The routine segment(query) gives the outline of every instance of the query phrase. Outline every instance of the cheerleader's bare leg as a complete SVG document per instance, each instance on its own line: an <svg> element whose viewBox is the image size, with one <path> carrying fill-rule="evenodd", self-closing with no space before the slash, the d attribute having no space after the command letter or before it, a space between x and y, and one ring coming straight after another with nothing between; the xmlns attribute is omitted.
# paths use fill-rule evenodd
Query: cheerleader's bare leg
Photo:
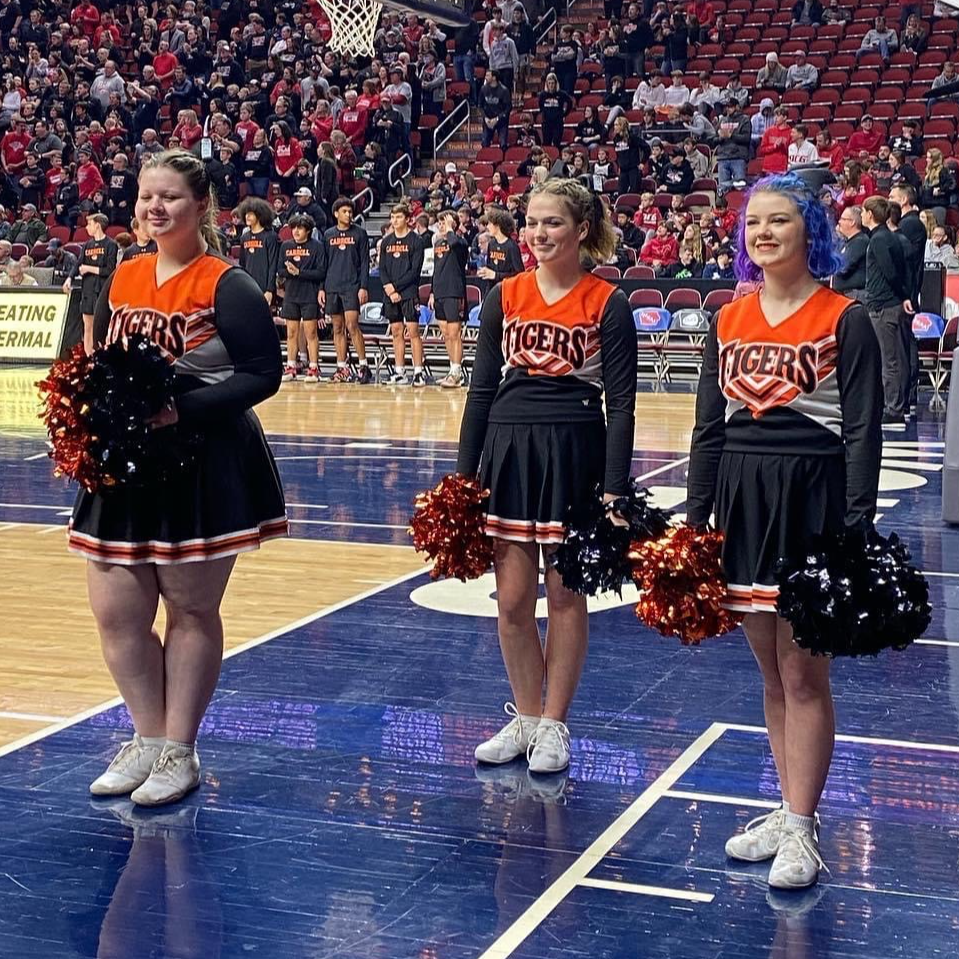
<svg viewBox="0 0 959 959"><path fill-rule="evenodd" d="M750 613L745 616L743 626L748 642L762 674L764 686L764 711L769 740L780 781L782 797L788 804L791 800L785 741L786 709L785 692L780 674L777 644L777 616L772 613Z"/></svg>
<svg viewBox="0 0 959 959"><path fill-rule="evenodd" d="M200 723L215 689L219 677L223 651L223 630L219 607L235 562L235 557L156 568L167 617L167 625L164 646L167 739L172 742L190 744L195 742Z"/></svg>
<svg viewBox="0 0 959 959"><path fill-rule="evenodd" d="M785 695L785 750L790 792L790 812L800 816L814 816L827 778L833 752L835 733L835 718L830 682L830 659L812 655L795 644L790 625L779 618L776 644L780 674Z"/></svg>
<svg viewBox="0 0 959 959"><path fill-rule="evenodd" d="M581 676L586 657L588 644L588 620L586 598L566 589L559 574L547 561L545 579L548 610L547 632L545 652L546 672L546 698L543 717L565 722ZM545 560L555 549L551 547L543 550Z"/></svg>
<svg viewBox="0 0 959 959"><path fill-rule="evenodd" d="M89 561L87 565L88 592L92 611L97 623L104 660L131 715L136 733L141 737L156 738L166 736L164 680L164 649L154 627L160 592L156 567L152 565L126 566Z"/></svg>
<svg viewBox="0 0 959 959"><path fill-rule="evenodd" d="M538 548L535 544L519 543L497 539L494 566L497 592L498 630L501 649L516 707L522 716L541 717L545 665L540 635L535 616L535 609L538 596Z"/></svg>

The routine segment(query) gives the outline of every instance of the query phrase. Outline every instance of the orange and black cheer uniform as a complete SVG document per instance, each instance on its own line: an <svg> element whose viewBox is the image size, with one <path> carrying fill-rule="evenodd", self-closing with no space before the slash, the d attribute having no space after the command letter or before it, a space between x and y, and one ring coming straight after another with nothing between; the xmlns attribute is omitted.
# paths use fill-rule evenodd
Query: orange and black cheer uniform
<svg viewBox="0 0 959 959"><path fill-rule="evenodd" d="M180 422L169 429L172 443L177 429L198 433L201 439L194 464L172 479L136 488L119 487L96 493L79 492L69 532L70 550L104 563L131 565L150 563L174 564L221 558L256 548L264 541L288 533L284 499L277 468L252 407L278 391L282 372L280 346L269 308L254 280L222 257L208 252L159 286L156 281L156 254L121 263L103 291L95 313L95 336L109 344L138 332L157 345L175 368L175 400Z"/></svg>
<svg viewBox="0 0 959 959"><path fill-rule="evenodd" d="M626 493L632 456L637 372L635 325L625 294L597 276L587 273L569 293L550 306L541 296L535 270L510 278L492 289L484 301L472 380L461 429L457 471L471 476L479 472L482 485L490 490L486 521L487 535L519 542L558 543L563 539L568 507L585 502L599 483L607 493Z"/></svg>
<svg viewBox="0 0 959 959"><path fill-rule="evenodd" d="M824 286L783 323L771 328L763 314L758 291L723 307L708 336L698 394L688 478L687 519L692 525L705 525L714 510L716 526L725 533L723 564L729 586L729 608L747 612L776 612L775 569L778 561L801 555L815 537L831 531L871 524L875 514L881 453L882 388L879 344L865 308Z"/></svg>
<svg viewBox="0 0 959 959"><path fill-rule="evenodd" d="M94 274L88 273L81 276L81 313L93 316L97 305L98 298L108 277L114 272L117 264L119 247L112 238L106 236L101 240L89 239L84 242L72 273L71 278L78 276L80 267L85 265L95 267L98 271Z"/></svg>

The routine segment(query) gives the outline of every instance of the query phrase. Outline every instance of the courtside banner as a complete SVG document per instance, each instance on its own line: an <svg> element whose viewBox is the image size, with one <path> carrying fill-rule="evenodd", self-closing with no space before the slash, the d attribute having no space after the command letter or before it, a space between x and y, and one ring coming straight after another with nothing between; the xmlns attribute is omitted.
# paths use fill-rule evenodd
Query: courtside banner
<svg viewBox="0 0 959 959"><path fill-rule="evenodd" d="M58 357L69 303L69 296L58 290L28 290L0 287L0 362L10 360L31 360L52 362Z"/></svg>

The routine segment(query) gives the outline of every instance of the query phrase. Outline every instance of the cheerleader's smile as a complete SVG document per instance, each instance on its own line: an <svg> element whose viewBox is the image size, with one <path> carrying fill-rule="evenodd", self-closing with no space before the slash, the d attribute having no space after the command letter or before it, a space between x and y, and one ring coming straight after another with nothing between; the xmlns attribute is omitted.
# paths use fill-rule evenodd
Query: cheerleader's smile
<svg viewBox="0 0 959 959"><path fill-rule="evenodd" d="M751 199L746 211L745 228L746 249L751 260L758 266L768 269L796 261L804 261L807 256L805 230L802 218L794 203L786 196L771 192L761 192Z"/></svg>

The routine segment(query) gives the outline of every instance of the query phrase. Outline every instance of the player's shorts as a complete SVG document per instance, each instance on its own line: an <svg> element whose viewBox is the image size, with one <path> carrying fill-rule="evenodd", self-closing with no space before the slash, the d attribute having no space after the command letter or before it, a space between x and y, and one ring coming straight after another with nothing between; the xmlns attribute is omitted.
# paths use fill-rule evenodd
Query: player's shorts
<svg viewBox="0 0 959 959"><path fill-rule="evenodd" d="M80 306L81 314L91 315L95 314L97 303L99 296L99 291L95 292L89 292L85 290L81 292Z"/></svg>
<svg viewBox="0 0 959 959"><path fill-rule="evenodd" d="M383 306L383 316L391 323L399 322L410 323L419 323L419 304L416 296L408 299L403 299L396 303L387 299Z"/></svg>
<svg viewBox="0 0 959 959"><path fill-rule="evenodd" d="M460 298L434 298L435 317L439 322L447 322L462 323L465 303L464 299Z"/></svg>
<svg viewBox="0 0 959 959"><path fill-rule="evenodd" d="M285 296L282 306L280 314L282 318L297 321L302 320L315 321L319 319L320 313L319 303L314 299L310 302L304 302L302 303L291 301Z"/></svg>
<svg viewBox="0 0 959 959"><path fill-rule="evenodd" d="M360 310L358 291L349 291L347 292L331 292L326 294L325 313L330 316L339 315L343 315L347 312L359 312Z"/></svg>

